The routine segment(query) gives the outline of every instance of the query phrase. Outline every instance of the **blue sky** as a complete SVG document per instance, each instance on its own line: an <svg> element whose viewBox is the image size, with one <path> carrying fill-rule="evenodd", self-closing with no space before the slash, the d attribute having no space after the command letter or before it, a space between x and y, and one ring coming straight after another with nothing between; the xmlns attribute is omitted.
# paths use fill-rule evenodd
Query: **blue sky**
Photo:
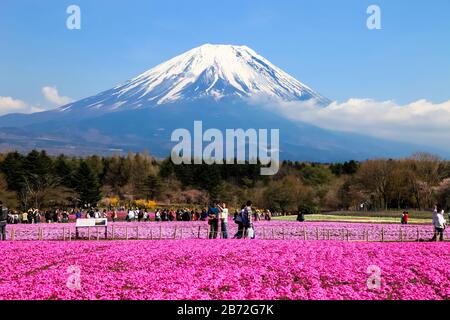
<svg viewBox="0 0 450 320"><path fill-rule="evenodd" d="M423 99L438 103L450 100L450 0L414 1L316 0L312 1L288 0L281 1L247 0L208 1L200 0L181 1L99 0L74 0L70 1L42 0L0 0L0 96L23 100L30 104L50 107L41 92L44 86L56 86L60 95L78 99L100 92L139 74L180 53L205 43L244 44L250 47L290 74L331 99L342 102L350 98L369 98L381 101L391 99L404 104ZM382 12L382 30L368 30L366 26L366 9L371 4L380 5ZM82 15L82 30L71 30L66 29L66 8L72 4L80 5Z"/></svg>

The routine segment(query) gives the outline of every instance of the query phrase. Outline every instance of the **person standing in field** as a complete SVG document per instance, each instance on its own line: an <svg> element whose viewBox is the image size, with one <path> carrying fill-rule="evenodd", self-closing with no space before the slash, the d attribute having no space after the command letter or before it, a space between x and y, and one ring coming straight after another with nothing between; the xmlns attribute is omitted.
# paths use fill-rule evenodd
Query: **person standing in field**
<svg viewBox="0 0 450 320"><path fill-rule="evenodd" d="M19 219L19 213L16 209L14 212L13 219L13 223L15 224L19 224L20 220Z"/></svg>
<svg viewBox="0 0 450 320"><path fill-rule="evenodd" d="M242 218L243 222L244 234L244 238L246 238L248 234L251 234L250 238L254 238L254 228L252 220L252 202L248 200L244 209Z"/></svg>
<svg viewBox="0 0 450 320"><path fill-rule="evenodd" d="M181 217L182 219L182 221L191 221L191 213L188 209L184 209L184 210Z"/></svg>
<svg viewBox="0 0 450 320"><path fill-rule="evenodd" d="M6 239L6 228L8 216L8 210L5 206L4 208L3 205L2 201L0 201L0 236L2 241L5 241Z"/></svg>
<svg viewBox="0 0 450 320"><path fill-rule="evenodd" d="M265 220L267 221L271 221L271 217L272 215L270 210L268 208L265 213Z"/></svg>
<svg viewBox="0 0 450 320"><path fill-rule="evenodd" d="M297 221L300 222L304 222L305 220L305 216L303 208L300 207L298 210L297 217Z"/></svg>
<svg viewBox="0 0 450 320"><path fill-rule="evenodd" d="M22 214L22 222L23 224L27 224L28 222L28 212L26 211L25 210Z"/></svg>
<svg viewBox="0 0 450 320"><path fill-rule="evenodd" d="M446 222L444 216L444 210L438 205L436 205L433 213L433 217L434 235L431 241L437 241L437 237L439 236L439 241L444 241L444 231L446 227Z"/></svg>
<svg viewBox="0 0 450 320"><path fill-rule="evenodd" d="M68 223L69 221L69 212L68 214L67 210L64 210L62 214L62 222L64 223Z"/></svg>
<svg viewBox="0 0 450 320"><path fill-rule="evenodd" d="M27 217L28 221L27 222L28 224L32 224L33 222L34 209L32 208L30 208L27 213Z"/></svg>
<svg viewBox="0 0 450 320"><path fill-rule="evenodd" d="M46 224L47 223L50 223L51 221L51 215L49 210L46 210L44 215L45 219Z"/></svg>
<svg viewBox="0 0 450 320"><path fill-rule="evenodd" d="M34 223L37 224L41 222L41 214L39 210L37 209L35 209L34 218Z"/></svg>
<svg viewBox="0 0 450 320"><path fill-rule="evenodd" d="M227 228L228 219L228 215L229 213L225 203L223 203L222 206L219 206L220 213L219 214L220 221L221 227L221 234L223 239L228 239Z"/></svg>
<svg viewBox="0 0 450 320"><path fill-rule="evenodd" d="M409 213L407 210L405 213L404 220L404 224L407 225L409 220Z"/></svg>
<svg viewBox="0 0 450 320"><path fill-rule="evenodd" d="M135 214L133 209L131 207L130 210L128 212L127 218L127 222L133 222L134 218L135 218Z"/></svg>
<svg viewBox="0 0 450 320"><path fill-rule="evenodd" d="M241 239L243 236L243 217L245 206L246 205L242 205L240 212L236 211L235 212L233 220L238 225L238 229L236 234L235 234L233 238Z"/></svg>
<svg viewBox="0 0 450 320"><path fill-rule="evenodd" d="M407 215L409 215L407 211L404 211L401 216L401 224L404 225L408 224L408 220L409 216Z"/></svg>
<svg viewBox="0 0 450 320"><path fill-rule="evenodd" d="M150 221L150 215L147 209L144 209L144 213L143 216L144 222L146 222Z"/></svg>
<svg viewBox="0 0 450 320"><path fill-rule="evenodd" d="M219 210L217 207L216 202L213 202L209 208L208 211L208 223L210 227L209 239L215 239L217 238L218 228L219 214Z"/></svg>
<svg viewBox="0 0 450 320"><path fill-rule="evenodd" d="M168 217L168 213L167 209L164 209L161 214L161 220L164 222L169 221Z"/></svg>
<svg viewBox="0 0 450 320"><path fill-rule="evenodd" d="M141 209L135 211L137 211L137 216L138 222L141 222L143 220L144 216L143 210Z"/></svg>
<svg viewBox="0 0 450 320"><path fill-rule="evenodd" d="M34 209L33 214L33 222L36 224L40 222L40 213L38 209L36 209L38 208Z"/></svg>
<svg viewBox="0 0 450 320"><path fill-rule="evenodd" d="M116 222L117 218L117 213L116 209L113 209L111 215L112 221L115 222Z"/></svg>
<svg viewBox="0 0 450 320"><path fill-rule="evenodd" d="M208 214L206 210L204 209L203 208L201 213L200 220L202 221L206 221L206 220L208 216Z"/></svg>

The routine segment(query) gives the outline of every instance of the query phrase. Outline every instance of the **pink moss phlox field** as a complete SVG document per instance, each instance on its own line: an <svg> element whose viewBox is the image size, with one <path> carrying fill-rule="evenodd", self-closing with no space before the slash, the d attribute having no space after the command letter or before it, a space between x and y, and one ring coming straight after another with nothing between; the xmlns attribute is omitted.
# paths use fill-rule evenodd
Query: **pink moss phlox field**
<svg viewBox="0 0 450 320"><path fill-rule="evenodd" d="M399 224L342 223L338 222L310 222L300 223L288 221L255 222L255 231L258 239L301 240L329 240L341 241L346 240L367 240L371 241L392 240L398 241L403 240L413 241L418 239L423 240L429 240L433 235L433 225L409 225L403 226ZM207 238L209 225L203 221L194 222L123 222L109 223L108 230L108 238L112 239L112 228L114 224L114 239L126 239L128 233L128 239L155 239L159 238L168 239L188 239ZM75 233L75 223L61 224L55 223L32 225L22 224L13 226L9 225L7 229L7 239L11 239L11 229L14 228L15 234L15 240L37 240L39 235L39 228L42 227L42 239L47 240L62 240L69 237L69 229L72 237ZM237 226L231 219L228 224L229 235L233 236L237 231ZM78 230L80 237L88 238L88 232L86 228ZM92 229L91 238L97 237L97 231ZM450 229L445 230L446 239L450 237ZM104 237L104 230L99 230L99 236Z"/></svg>
<svg viewBox="0 0 450 320"><path fill-rule="evenodd" d="M0 299L227 299L441 299L450 299L450 243L380 243L320 241L271 241L253 240L252 245L240 245L239 241L214 240L152 241L74 241L70 242L54 241L9 241L0 246L0 254L2 258L0 273ZM367 269L371 264L381 268L381 288L370 290L367 286L368 274ZM71 289L66 285L69 275L67 271L71 265L80 269L80 289Z"/></svg>

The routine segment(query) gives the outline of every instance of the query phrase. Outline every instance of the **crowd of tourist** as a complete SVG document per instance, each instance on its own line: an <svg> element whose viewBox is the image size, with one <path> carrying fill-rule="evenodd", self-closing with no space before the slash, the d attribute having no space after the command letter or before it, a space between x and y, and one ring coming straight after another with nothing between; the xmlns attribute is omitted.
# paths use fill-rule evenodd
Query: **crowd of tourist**
<svg viewBox="0 0 450 320"><path fill-rule="evenodd" d="M35 208L30 209L20 213L16 210L12 210L8 211L7 216L7 223L12 224L17 224L21 223L26 224L35 224L44 222L49 223L69 223L71 211L70 213L68 210L59 210L61 209L53 210L49 210L41 211Z"/></svg>
<svg viewBox="0 0 450 320"><path fill-rule="evenodd" d="M157 209L150 212L148 209L136 208L131 208L127 210L125 208L108 210L106 209L92 208L84 210L78 209L64 210L66 209L47 210L43 211L33 208L20 213L15 210L9 210L0 202L0 234L3 235L7 224L67 223L79 219L108 219L114 222L121 220L129 222L146 222L153 221L160 222L183 221L204 221L208 223L210 227L209 238L214 239L220 236L225 239L229 238L228 231L228 224L231 220L238 225L238 231L232 238L254 238L254 221L269 221L273 218L271 217L281 215L277 212L272 212L269 210L260 211L262 210L252 208L252 202L248 201L241 206L240 210L234 210L232 215L225 203L216 201L210 204L209 208L197 209ZM444 240L444 232L447 226L447 222L445 219L445 212L440 205L436 205L433 212L433 218L432 222L434 229L434 235L431 241ZM401 217L401 224L408 224L409 219L409 215L406 210ZM301 222L305 221L305 215L303 211L299 210L296 220Z"/></svg>
<svg viewBox="0 0 450 320"><path fill-rule="evenodd" d="M186 208L180 209L162 209L158 208L154 210L143 209L138 207L126 209L124 208L106 210L108 209L92 208L83 210L81 209L64 209L46 210L42 211L34 208L21 212L14 210L8 210L6 220L8 224L26 224L49 223L67 223L81 218L88 219L92 218L96 219L101 218L106 218L114 222L122 220L129 222L146 222L153 221L160 222L183 221L207 221L211 216L208 212L211 208L195 209L190 209ZM270 221L272 217L280 215L279 213L273 213L269 210L262 211L260 210L254 210L252 213L254 221L259 221L263 220ZM235 210L234 215L236 216L240 211Z"/></svg>

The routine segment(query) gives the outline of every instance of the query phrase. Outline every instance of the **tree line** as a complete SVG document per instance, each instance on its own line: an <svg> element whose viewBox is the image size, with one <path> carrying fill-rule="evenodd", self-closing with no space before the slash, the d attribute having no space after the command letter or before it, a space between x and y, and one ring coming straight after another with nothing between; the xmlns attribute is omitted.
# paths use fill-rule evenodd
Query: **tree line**
<svg viewBox="0 0 450 320"><path fill-rule="evenodd" d="M87 157L50 156L44 151L34 150L25 155L13 151L0 156L0 199L9 206L24 210L29 208L80 207L111 204L110 198L118 199L122 205L152 200L160 204L173 205L203 206L215 199L221 199L235 208L250 198L258 207L281 211L296 211L301 207L314 212L321 210L378 210L411 208L420 209L432 208L435 201L450 207L450 162L430 154L418 153L403 159L374 159L361 162L353 161L329 164L282 161L277 176L260 176L260 164L209 165L174 165L170 158L159 160L146 153L129 153L125 156L100 157L95 155Z"/></svg>

